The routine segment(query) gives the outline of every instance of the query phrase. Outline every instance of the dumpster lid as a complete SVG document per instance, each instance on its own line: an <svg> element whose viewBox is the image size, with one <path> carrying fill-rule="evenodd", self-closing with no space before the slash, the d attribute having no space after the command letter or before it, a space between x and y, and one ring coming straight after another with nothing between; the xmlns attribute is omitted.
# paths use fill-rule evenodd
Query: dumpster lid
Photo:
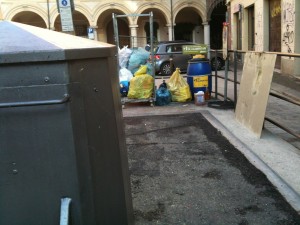
<svg viewBox="0 0 300 225"><path fill-rule="evenodd" d="M41 61L48 61L74 59L114 56L117 52L117 48L113 45L83 38L72 35L37 27L19 23L7 21L0 21L0 63L13 63L18 62Z"/></svg>

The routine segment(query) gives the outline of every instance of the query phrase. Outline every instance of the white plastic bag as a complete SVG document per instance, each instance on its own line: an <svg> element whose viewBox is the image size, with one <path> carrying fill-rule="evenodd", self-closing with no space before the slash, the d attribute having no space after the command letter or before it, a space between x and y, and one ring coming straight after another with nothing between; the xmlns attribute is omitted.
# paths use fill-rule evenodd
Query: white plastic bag
<svg viewBox="0 0 300 225"><path fill-rule="evenodd" d="M119 64L120 68L126 68L131 54L132 54L132 50L127 47L129 46L124 46L121 50L120 47L118 52L119 58Z"/></svg>
<svg viewBox="0 0 300 225"><path fill-rule="evenodd" d="M129 81L128 82L133 78L133 74L129 70L125 68L121 68L119 71L119 82L125 81Z"/></svg>

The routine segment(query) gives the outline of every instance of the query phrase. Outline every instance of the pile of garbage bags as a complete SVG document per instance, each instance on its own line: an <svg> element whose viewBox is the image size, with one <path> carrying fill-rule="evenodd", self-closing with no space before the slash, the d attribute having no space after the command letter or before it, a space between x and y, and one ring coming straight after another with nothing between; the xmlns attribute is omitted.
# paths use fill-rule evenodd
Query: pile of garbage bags
<svg viewBox="0 0 300 225"><path fill-rule="evenodd" d="M134 99L145 99L149 98L153 96L154 82L154 78L151 76L153 68L151 64L147 62L149 58L150 54L149 52L142 48L133 49L133 50L126 46L119 50L119 65L120 69L119 71L120 91L122 96Z"/></svg>
<svg viewBox="0 0 300 225"><path fill-rule="evenodd" d="M147 62L151 53L142 48L138 48L133 50L126 46L119 50L119 64L120 68L119 72L120 90L122 96L126 96L131 99L147 99L153 97L154 87L154 83L155 81L152 75L153 66ZM181 76L179 68L177 68L167 82L163 81L163 82L155 92L156 96L156 105L168 105L171 101L176 102L186 102L192 99L190 88L186 80Z"/></svg>
<svg viewBox="0 0 300 225"><path fill-rule="evenodd" d="M190 88L186 80L181 76L179 68L177 68L167 82L163 81L163 82L156 91L156 105L160 106L169 104L171 101L174 102L186 102L191 100L192 98Z"/></svg>

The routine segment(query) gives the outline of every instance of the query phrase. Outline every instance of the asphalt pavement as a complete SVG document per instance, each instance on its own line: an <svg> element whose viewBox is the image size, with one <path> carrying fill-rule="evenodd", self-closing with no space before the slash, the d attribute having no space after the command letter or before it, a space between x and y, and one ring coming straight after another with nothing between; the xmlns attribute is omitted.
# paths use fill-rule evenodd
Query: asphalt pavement
<svg viewBox="0 0 300 225"><path fill-rule="evenodd" d="M235 120L234 110L230 109L225 110L212 108L206 106L197 106L191 102L186 103L172 103L167 106L160 106L150 107L149 103L127 104L123 110L123 114L124 118L152 116L159 115L178 115L196 113L201 113L205 119L227 139L254 167L261 171L276 188L296 212L300 213L300 177L298 174L300 170L300 158L299 139L288 134L283 130L278 128L266 121L261 138L258 138ZM299 134L300 132L300 110L298 105L292 104L270 96L268 103L266 114L271 116ZM271 89L279 93L289 96L299 103L300 101L299 79L289 77L283 79L279 78L274 77ZM228 97L232 99L233 93L233 85L228 83ZM218 85L220 93L224 87L224 80L220 79ZM157 87L163 80L168 78L164 77L156 79ZM290 87L287 83L287 79L291 79L294 86ZM277 223L280 224L300 224L299 220L298 223ZM232 71L229 71L229 77L233 76ZM223 71L218 71L218 74L222 76ZM262 223L251 222L249 224L260 224ZM243 71L238 71L239 77ZM198 224L196 223L184 223L187 224ZM239 224L248 224L240 222ZM215 223L206 223L210 225ZM275 224L273 223L264 223L267 224Z"/></svg>

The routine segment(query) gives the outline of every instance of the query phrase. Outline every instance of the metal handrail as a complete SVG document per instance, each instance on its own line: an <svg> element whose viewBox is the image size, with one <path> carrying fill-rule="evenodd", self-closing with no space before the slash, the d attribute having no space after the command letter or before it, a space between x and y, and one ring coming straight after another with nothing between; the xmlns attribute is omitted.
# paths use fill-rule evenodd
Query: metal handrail
<svg viewBox="0 0 300 225"><path fill-rule="evenodd" d="M48 105L61 104L68 102L70 100L70 96L67 94L66 93L62 99L54 100L46 100L36 101L18 102L0 103L0 108L6 108L17 107L34 106Z"/></svg>
<svg viewBox="0 0 300 225"><path fill-rule="evenodd" d="M300 58L300 54L294 53L271 52L263 51L264 52L253 51L233 50L228 50L228 52L234 53L234 78L233 80L227 77L226 78L222 76L217 75L217 68L215 68L215 78L216 88L215 93L216 99L218 95L223 96L227 96L227 93L223 95L217 92L217 82L217 78L226 79L226 82L230 81L234 83L234 105L236 105L237 99L237 84L241 84L237 80L237 53L245 53L249 52L258 53L272 54L276 54L279 56L295 57ZM288 133L296 137L296 138L300 138L300 134L298 134L269 117L265 116L265 120L273 124L282 129ZM270 95L278 98L293 104L300 106L300 102L297 101L287 96L282 95L273 91L274 90L270 90ZM211 49L210 51L215 53L214 57L217 61L217 52L223 52L223 50L215 50ZM227 62L229 61L228 56L226 60Z"/></svg>

